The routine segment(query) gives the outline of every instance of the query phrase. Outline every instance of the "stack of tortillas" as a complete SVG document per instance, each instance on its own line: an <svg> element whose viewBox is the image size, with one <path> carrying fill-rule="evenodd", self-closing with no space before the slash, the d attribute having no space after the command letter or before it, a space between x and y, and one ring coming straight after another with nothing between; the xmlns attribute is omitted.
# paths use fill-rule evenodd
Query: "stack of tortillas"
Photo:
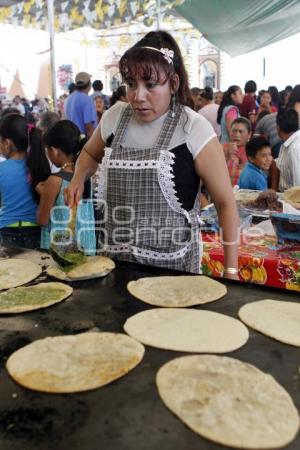
<svg viewBox="0 0 300 450"><path fill-rule="evenodd" d="M38 265L30 261L21 259L15 259L6 259L0 260L0 290L7 289L23 285L33 280L39 276L42 272L42 268Z"/></svg>
<svg viewBox="0 0 300 450"><path fill-rule="evenodd" d="M79 265L65 271L57 265L55 266L50 266L47 270L48 275L63 281L77 281L81 280L97 278L106 276L109 273L115 268L114 262L109 258L101 256L94 256L90 257L87 257L87 261Z"/></svg>
<svg viewBox="0 0 300 450"><path fill-rule="evenodd" d="M193 309L158 308L141 312L128 319L124 325L124 329L128 334L144 344L163 349L178 351L216 353L222 353L229 352L241 347L247 342L249 334L247 329L240 321L225 315L213 312Z"/></svg>
<svg viewBox="0 0 300 450"><path fill-rule="evenodd" d="M127 288L132 295L146 303L157 306L166 307L188 307L203 304L217 300L223 297L227 291L226 286L212 279L205 276L194 276L184 275L182 276L166 276L146 278L142 278L128 283Z"/></svg>
<svg viewBox="0 0 300 450"><path fill-rule="evenodd" d="M296 346L300 346L300 304L292 302L267 299L247 304L240 308L238 315L242 321L252 328L266 335L284 343Z"/></svg>
<svg viewBox="0 0 300 450"><path fill-rule="evenodd" d="M283 195L284 200L290 204L295 208L300 209L300 186L295 186L285 191Z"/></svg>
<svg viewBox="0 0 300 450"><path fill-rule="evenodd" d="M144 346L126 335L114 333L96 333L90 332L71 336L50 337L36 341L22 348L11 355L7 362L7 369L12 378L20 384L33 390L51 393L67 393L78 392L97 388L105 385L121 377L129 372L142 360L144 352Z"/></svg>
<svg viewBox="0 0 300 450"><path fill-rule="evenodd" d="M159 393L165 405L189 427L195 432L206 438L223 445L243 449L267 449L283 447L293 440L299 430L299 418L298 413L288 393L276 382L274 378L251 365L231 358L211 355L194 355L175 359L163 366L158 372L156 381Z"/></svg>
<svg viewBox="0 0 300 450"><path fill-rule="evenodd" d="M0 313L20 313L34 310L47 307L62 301L72 294L73 290L70 286L57 282L51 282L47 283L41 283L27 287L19 287L10 289L4 292L0 293Z"/></svg>

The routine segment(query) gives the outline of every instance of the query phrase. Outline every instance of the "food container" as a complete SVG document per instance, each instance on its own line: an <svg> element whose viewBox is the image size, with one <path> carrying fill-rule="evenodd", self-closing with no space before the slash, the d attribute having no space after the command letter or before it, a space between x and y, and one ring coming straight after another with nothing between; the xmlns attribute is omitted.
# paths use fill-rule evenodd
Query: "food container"
<svg viewBox="0 0 300 450"><path fill-rule="evenodd" d="M285 213L277 213L275 212L270 214L271 220L278 239L278 243L293 242L300 242L300 215L289 214Z"/></svg>

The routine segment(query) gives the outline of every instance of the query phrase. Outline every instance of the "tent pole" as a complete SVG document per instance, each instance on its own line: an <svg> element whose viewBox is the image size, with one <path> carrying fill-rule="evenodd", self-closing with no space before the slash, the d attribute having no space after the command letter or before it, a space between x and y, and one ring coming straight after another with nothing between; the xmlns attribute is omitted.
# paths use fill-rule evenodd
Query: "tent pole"
<svg viewBox="0 0 300 450"><path fill-rule="evenodd" d="M157 30L160 30L161 24L161 0L156 0L157 10Z"/></svg>
<svg viewBox="0 0 300 450"><path fill-rule="evenodd" d="M56 84L56 80L55 57L54 34L54 9L53 0L47 0L48 23L50 43L50 57L51 77L52 93L54 110L57 111L58 109L57 99Z"/></svg>

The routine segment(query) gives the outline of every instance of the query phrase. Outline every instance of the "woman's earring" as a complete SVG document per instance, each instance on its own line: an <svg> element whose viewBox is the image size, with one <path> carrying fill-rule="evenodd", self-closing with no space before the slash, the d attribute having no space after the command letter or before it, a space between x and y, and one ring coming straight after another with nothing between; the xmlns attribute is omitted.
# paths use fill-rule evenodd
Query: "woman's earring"
<svg viewBox="0 0 300 450"><path fill-rule="evenodd" d="M175 94L173 94L171 100L171 117L173 118L175 117L175 113L176 99Z"/></svg>

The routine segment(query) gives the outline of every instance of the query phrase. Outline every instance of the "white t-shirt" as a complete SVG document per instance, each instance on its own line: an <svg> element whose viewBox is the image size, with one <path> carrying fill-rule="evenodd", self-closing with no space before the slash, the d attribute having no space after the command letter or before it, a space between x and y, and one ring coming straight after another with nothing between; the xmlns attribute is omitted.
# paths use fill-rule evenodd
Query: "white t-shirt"
<svg viewBox="0 0 300 450"><path fill-rule="evenodd" d="M219 108L219 105L212 103L206 105L197 112L204 117L209 121L218 137L221 135L221 128L217 121L217 116Z"/></svg>
<svg viewBox="0 0 300 450"><path fill-rule="evenodd" d="M298 130L289 137L281 146L278 158L276 160L276 164L280 172L279 187L279 191L282 192L294 186L300 186L300 130Z"/></svg>
<svg viewBox="0 0 300 450"><path fill-rule="evenodd" d="M184 107L184 111L172 137L169 148L169 150L185 143L193 156L194 159L210 140L216 135L210 123L203 117L188 107ZM125 137L124 145L128 147L143 148L151 148L156 142L167 112L164 115L149 123L140 123L133 115L130 121ZM104 113L98 126L100 128L101 136L105 143L112 133L115 135L116 129L121 113L128 105L128 103L122 102L118 102Z"/></svg>

